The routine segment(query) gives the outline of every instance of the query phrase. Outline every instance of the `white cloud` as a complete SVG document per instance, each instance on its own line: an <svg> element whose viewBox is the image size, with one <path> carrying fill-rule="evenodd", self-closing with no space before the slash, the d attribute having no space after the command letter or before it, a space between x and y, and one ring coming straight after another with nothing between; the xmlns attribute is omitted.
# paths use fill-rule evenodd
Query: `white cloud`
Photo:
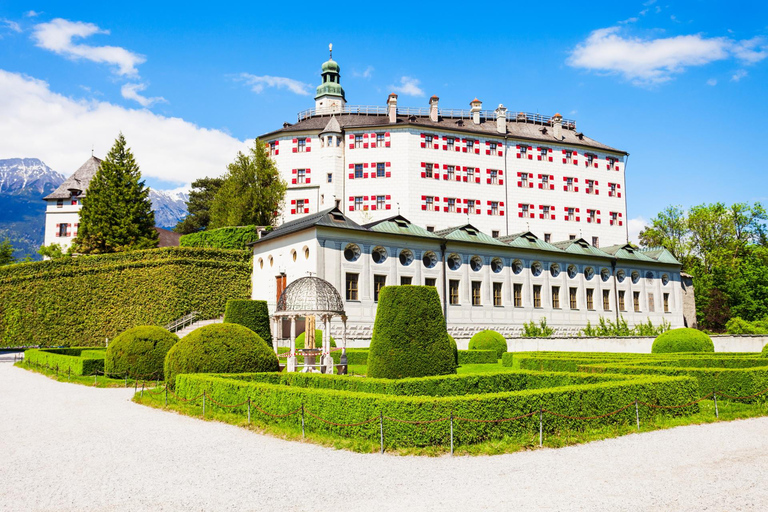
<svg viewBox="0 0 768 512"><path fill-rule="evenodd" d="M370 79L374 70L374 66L367 66L365 70L362 72L354 71L353 69L352 74L353 76L361 78Z"/></svg>
<svg viewBox="0 0 768 512"><path fill-rule="evenodd" d="M642 216L638 216L638 217L628 220L628 233L629 241L635 244L639 244L639 235L642 230L649 225L647 221Z"/></svg>
<svg viewBox="0 0 768 512"><path fill-rule="evenodd" d="M736 41L726 38L705 38L698 34L654 39L645 39L622 36L622 27L610 27L593 31L586 40L575 47L567 61L570 66L608 74L618 74L637 85L649 85L663 83L692 66L700 66L716 61L734 58L745 63L751 64L768 57L768 49L760 37L744 41Z"/></svg>
<svg viewBox="0 0 768 512"><path fill-rule="evenodd" d="M203 128L179 118L162 117L144 109L130 109L102 101L72 99L53 92L46 82L0 69L0 110L3 114L4 123L0 123L0 157L39 157L57 171L67 175L75 171L90 155L93 146L98 157L106 154L120 131L124 134L141 168L143 176L182 185L204 176L219 176L225 172L227 164L233 160L237 152L246 148L246 143L217 130Z"/></svg>
<svg viewBox="0 0 768 512"><path fill-rule="evenodd" d="M404 76L400 79L400 86L391 85L390 88L395 91L405 95L416 96L424 96L425 94L423 90L419 86L421 82L417 79L412 77Z"/></svg>
<svg viewBox="0 0 768 512"><path fill-rule="evenodd" d="M636 17L631 17L629 18L618 22L618 23L624 25L622 24L627 24L634 23L638 21L638 18Z"/></svg>
<svg viewBox="0 0 768 512"><path fill-rule="evenodd" d="M25 17L29 17L30 18L39 16L43 12L33 11L35 10L30 10L25 13L24 14Z"/></svg>
<svg viewBox="0 0 768 512"><path fill-rule="evenodd" d="M115 66L115 71L118 75L127 76L139 76L136 66L146 61L145 57L120 47L110 46L92 46L85 44L75 44L72 39L85 38L98 34L109 34L109 30L103 30L94 24L83 22L74 22L58 18L49 22L39 24L34 26L32 37L35 41L37 46L74 60L84 59L99 63L105 63Z"/></svg>
<svg viewBox="0 0 768 512"><path fill-rule="evenodd" d="M0 18L0 23L12 31L18 33L22 32L22 30L21 26L17 22L4 18Z"/></svg>
<svg viewBox="0 0 768 512"><path fill-rule="evenodd" d="M731 80L732 81L737 82L744 78L748 75L747 71L743 69L739 69L732 75Z"/></svg>
<svg viewBox="0 0 768 512"><path fill-rule="evenodd" d="M307 84L290 78L265 75L259 76L246 73L241 73L236 79L244 82L251 87L252 92L261 93L266 87L271 87L279 89L286 89L298 95L310 95L311 88L311 84Z"/></svg>
<svg viewBox="0 0 768 512"><path fill-rule="evenodd" d="M717 84L717 80L712 78L706 81L706 84L710 86L716 86Z"/></svg>
<svg viewBox="0 0 768 512"><path fill-rule="evenodd" d="M140 94L140 91L144 91L146 89L147 85L143 83L130 83L128 84L124 84L121 88L121 93L124 98L127 99L136 101L144 107L149 107L158 102L167 102L163 97L147 97Z"/></svg>

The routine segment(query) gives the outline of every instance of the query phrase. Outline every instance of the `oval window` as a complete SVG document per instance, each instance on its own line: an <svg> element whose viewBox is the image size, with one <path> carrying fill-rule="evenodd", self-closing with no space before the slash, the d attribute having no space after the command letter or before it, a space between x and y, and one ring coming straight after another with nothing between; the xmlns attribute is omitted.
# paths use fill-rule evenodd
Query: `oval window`
<svg viewBox="0 0 768 512"><path fill-rule="evenodd" d="M461 266L461 257L457 254L454 253L449 256L447 261L448 267L452 270L458 270Z"/></svg>
<svg viewBox="0 0 768 512"><path fill-rule="evenodd" d="M669 281L669 278L668 274L663 274L661 279L663 285L667 285Z"/></svg>
<svg viewBox="0 0 768 512"><path fill-rule="evenodd" d="M405 249L400 252L399 257L400 264L403 266L407 266L411 264L412 263L414 258L413 253L409 250Z"/></svg>
<svg viewBox="0 0 768 512"><path fill-rule="evenodd" d="M517 259L515 260L514 260L511 266L514 273L515 274L519 274L522 272L523 268L523 264L521 260Z"/></svg>
<svg viewBox="0 0 768 512"><path fill-rule="evenodd" d="M531 272L533 276L537 276L541 275L543 269L541 263L539 262L533 262L531 266Z"/></svg>
<svg viewBox="0 0 768 512"><path fill-rule="evenodd" d="M577 274L577 269L575 265L572 264L568 266L567 271L569 278L575 278Z"/></svg>
<svg viewBox="0 0 768 512"><path fill-rule="evenodd" d="M344 256L347 261L353 262L357 260L360 256L361 252L360 248L355 244L351 243L346 246L344 252ZM306 249L306 254L308 257L308 249Z"/></svg>
<svg viewBox="0 0 768 512"><path fill-rule="evenodd" d="M470 261L470 265L473 271L477 272L481 269L483 265L482 260L479 256L473 256Z"/></svg>
<svg viewBox="0 0 768 512"><path fill-rule="evenodd" d="M550 272L552 277L557 277L560 273L560 266L556 263L552 263L550 266Z"/></svg>
<svg viewBox="0 0 768 512"><path fill-rule="evenodd" d="M608 268L604 268L602 269L601 270L601 279L605 282L607 282L609 279L611 274L609 269Z"/></svg>
<svg viewBox="0 0 768 512"><path fill-rule="evenodd" d="M380 264L384 262L387 258L387 254L386 249L380 246L376 246L372 251L372 258L375 263Z"/></svg>
<svg viewBox="0 0 768 512"><path fill-rule="evenodd" d="M591 280L594 276L595 272L593 268L591 267L586 267L584 270L584 275L587 280Z"/></svg>
<svg viewBox="0 0 768 512"><path fill-rule="evenodd" d="M503 263L501 259L499 258L494 258L491 262L491 267L494 273L499 273L502 271L503 267Z"/></svg>
<svg viewBox="0 0 768 512"><path fill-rule="evenodd" d="M632 271L631 276L632 283L637 284L640 278L640 275L638 271Z"/></svg>
<svg viewBox="0 0 768 512"><path fill-rule="evenodd" d="M427 251L424 255L422 259L423 265L427 268L432 268L436 265L437 261L437 257L435 253L431 251Z"/></svg>

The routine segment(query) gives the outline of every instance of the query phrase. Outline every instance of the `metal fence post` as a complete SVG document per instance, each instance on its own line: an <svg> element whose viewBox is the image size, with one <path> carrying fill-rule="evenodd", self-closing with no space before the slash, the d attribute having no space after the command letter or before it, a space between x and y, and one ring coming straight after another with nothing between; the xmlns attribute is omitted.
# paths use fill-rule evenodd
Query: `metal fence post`
<svg viewBox="0 0 768 512"><path fill-rule="evenodd" d="M540 408L540 412L539 439L539 446L542 447L543 445L543 408Z"/></svg>
<svg viewBox="0 0 768 512"><path fill-rule="evenodd" d="M451 411L450 418L450 452L452 456L454 453L454 427L453 418L453 414Z"/></svg>
<svg viewBox="0 0 768 512"><path fill-rule="evenodd" d="M203 397L203 403L202 416L204 419L205 415L206 395L206 394L204 390Z"/></svg>
<svg viewBox="0 0 768 512"><path fill-rule="evenodd" d="M715 408L716 418L720 419L719 418L719 413L717 401L717 393L715 390L713 393L714 404Z"/></svg>
<svg viewBox="0 0 768 512"><path fill-rule="evenodd" d="M636 414L637 430L640 431L639 409L638 403L638 399L636 397L635 404Z"/></svg>
<svg viewBox="0 0 768 512"><path fill-rule="evenodd" d="M383 419L383 413L384 412L380 411L380 453L383 454L384 452L384 438Z"/></svg>
<svg viewBox="0 0 768 512"><path fill-rule="evenodd" d="M302 403L301 406L301 418L302 434L302 438L305 438L305 418L304 403Z"/></svg>
<svg viewBox="0 0 768 512"><path fill-rule="evenodd" d="M250 424L251 420L251 400L249 396L247 399L247 423Z"/></svg>
<svg viewBox="0 0 768 512"><path fill-rule="evenodd" d="M140 398L144 399L143 398L143 393L145 385L145 383L146 382L142 381L142 387L141 389Z"/></svg>

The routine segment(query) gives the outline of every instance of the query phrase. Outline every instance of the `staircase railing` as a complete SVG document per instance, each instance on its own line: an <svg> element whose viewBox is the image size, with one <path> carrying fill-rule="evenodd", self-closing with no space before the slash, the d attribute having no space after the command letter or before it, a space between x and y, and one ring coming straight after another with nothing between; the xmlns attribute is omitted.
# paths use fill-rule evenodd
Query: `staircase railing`
<svg viewBox="0 0 768 512"><path fill-rule="evenodd" d="M171 332L176 332L190 325L196 321L200 315L200 312L193 311L171 322L163 327L167 330Z"/></svg>

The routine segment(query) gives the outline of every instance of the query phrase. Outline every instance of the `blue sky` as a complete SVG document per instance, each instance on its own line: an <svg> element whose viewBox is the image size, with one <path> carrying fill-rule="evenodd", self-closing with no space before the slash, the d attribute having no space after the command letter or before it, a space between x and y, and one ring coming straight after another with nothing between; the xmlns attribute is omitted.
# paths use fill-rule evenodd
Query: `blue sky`
<svg viewBox="0 0 768 512"><path fill-rule="evenodd" d="M369 3L369 8L355 9L351 3L182 3L138 1L125 4L102 2L0 2L0 158L38 157L68 175L91 153L105 154L120 129L127 135L149 184L166 189L182 187L199 176L220 174L247 140L295 120L296 112L312 106L320 68L332 41L349 103L383 105L389 92L399 91L401 106L426 106L429 95L438 94L442 107L465 108L477 96L489 110L502 103L511 110L561 114L576 119L579 130L599 141L630 152L627 174L629 216L637 225L669 204L693 205L705 202L768 201L763 126L768 118L768 6L755 2L738 6L717 2L631 2L522 4L513 2L493 7L467 4Z"/></svg>

